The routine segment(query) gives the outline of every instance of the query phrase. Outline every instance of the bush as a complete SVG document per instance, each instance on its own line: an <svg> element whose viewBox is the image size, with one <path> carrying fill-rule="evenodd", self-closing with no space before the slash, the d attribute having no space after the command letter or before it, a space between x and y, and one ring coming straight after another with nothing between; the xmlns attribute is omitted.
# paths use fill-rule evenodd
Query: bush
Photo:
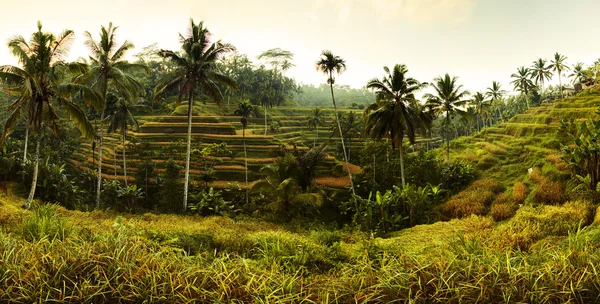
<svg viewBox="0 0 600 304"><path fill-rule="evenodd" d="M33 211L32 215L26 218L23 223L23 235L26 240L31 241L37 241L43 239L50 241L57 239L64 240L69 235L70 229L64 221L60 217L57 212L57 205L47 204L33 206Z"/></svg>
<svg viewBox="0 0 600 304"><path fill-rule="evenodd" d="M512 217L515 213L517 209L517 205L513 203L510 199L509 195L505 192L496 197L496 198L492 204L490 210L489 215L496 221L502 221Z"/></svg>
<svg viewBox="0 0 600 304"><path fill-rule="evenodd" d="M503 186L491 179L487 178L476 181L465 190L452 197L445 203L440 206L442 219L462 218L472 214L479 215L483 215L487 214L489 206L494 200L497 194L503 191Z"/></svg>
<svg viewBox="0 0 600 304"><path fill-rule="evenodd" d="M468 163L464 161L460 160L456 160L449 164L445 166L442 170L442 184L443 188L452 191L457 191L461 189L466 185L470 183L475 177L475 171L473 167Z"/></svg>
<svg viewBox="0 0 600 304"><path fill-rule="evenodd" d="M561 203L565 201L564 188L560 183L546 179L547 178L542 178L542 179L536 190L534 194L534 199L537 203L542 204L556 205Z"/></svg>
<svg viewBox="0 0 600 304"><path fill-rule="evenodd" d="M565 203L563 206L543 206L536 208L527 206L519 209L514 217L505 224L495 229L492 237L499 246L504 247L506 246L526 250L536 242L550 236L565 236L572 232L574 232L582 225L586 225L591 221L593 214L593 206L589 202L579 201Z"/></svg>
<svg viewBox="0 0 600 304"><path fill-rule="evenodd" d="M513 201L517 204L522 204L525 200L527 198L528 192L527 186L524 183L520 182L516 182L513 187L512 193Z"/></svg>

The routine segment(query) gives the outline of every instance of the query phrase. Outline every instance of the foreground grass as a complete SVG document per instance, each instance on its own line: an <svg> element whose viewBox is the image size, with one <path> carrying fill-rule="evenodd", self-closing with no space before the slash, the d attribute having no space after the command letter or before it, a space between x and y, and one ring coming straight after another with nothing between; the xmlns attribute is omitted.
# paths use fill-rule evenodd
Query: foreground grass
<svg viewBox="0 0 600 304"><path fill-rule="evenodd" d="M203 302L307 303L400 302L425 303L591 303L599 300L600 228L592 223L593 207L586 202L569 202L562 206L523 207L508 221L497 223L490 217L477 216L411 228L380 239L349 230L310 229L277 225L255 220L235 221L227 218L165 215L122 215L97 211L85 213L44 205L32 211L20 210L22 199L10 193L0 195L0 302L33 302L136 303L141 302L180 303Z"/></svg>

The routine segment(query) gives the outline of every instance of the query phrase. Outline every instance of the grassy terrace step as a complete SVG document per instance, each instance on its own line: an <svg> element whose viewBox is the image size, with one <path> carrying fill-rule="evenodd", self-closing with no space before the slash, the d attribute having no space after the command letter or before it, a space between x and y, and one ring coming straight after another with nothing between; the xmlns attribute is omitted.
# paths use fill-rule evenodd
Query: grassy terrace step
<svg viewBox="0 0 600 304"><path fill-rule="evenodd" d="M149 122L164 122L166 123L171 122L179 122L187 124L188 118L187 116L143 116L139 117ZM195 124L196 122L200 123L221 123L219 117L211 116L192 116L192 120Z"/></svg>
<svg viewBox="0 0 600 304"><path fill-rule="evenodd" d="M175 133L187 133L188 128L187 123L169 123L153 122L149 122L145 124L140 126L140 133L157 133L161 134L168 133L166 134ZM214 134L225 135L236 135L236 130L231 124L219 123L192 123L192 133Z"/></svg>

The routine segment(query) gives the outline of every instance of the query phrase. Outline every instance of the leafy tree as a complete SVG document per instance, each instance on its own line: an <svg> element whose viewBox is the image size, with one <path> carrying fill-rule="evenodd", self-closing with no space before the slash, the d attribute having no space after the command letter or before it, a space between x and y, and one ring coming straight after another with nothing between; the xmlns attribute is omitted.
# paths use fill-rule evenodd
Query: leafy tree
<svg viewBox="0 0 600 304"><path fill-rule="evenodd" d="M29 111L27 118L32 133L37 136L33 176L30 192L24 207L29 208L34 197L37 183L39 166L40 146L44 133L44 128L49 127L56 136L59 131L59 113L55 105L60 106L72 119L85 137L91 137L94 133L93 127L88 121L84 111L68 98L80 93L86 102L99 108L101 104L101 98L92 90L86 86L66 82L67 77L85 72L85 66L78 63L70 63L66 61L70 45L74 39L74 31L66 30L56 37L53 33L42 32L42 25L38 21L38 31L32 34L28 43L22 36L13 37L8 43L9 48L19 61L20 67L8 65L0 66L0 79L5 86L5 91L18 96L9 108L11 112L6 122L0 142L2 147L9 133L13 129L23 110Z"/></svg>
<svg viewBox="0 0 600 304"><path fill-rule="evenodd" d="M324 50L321 54L320 60L316 62L316 69L324 74L328 76L327 82L330 86L333 107L334 109L334 114L340 135L341 142L344 155L344 159L350 182L351 191L355 196L355 193L353 181L345 146L344 138L337 108L333 88L335 81L334 72L340 74L345 71L346 67L345 59L334 55L330 50Z"/></svg>
<svg viewBox="0 0 600 304"><path fill-rule="evenodd" d="M535 84L540 88L540 92L543 92L544 84L545 80L550 80L552 76L552 72L550 70L552 65L546 65L546 60L541 58L536 61L534 61L532 66L530 69L530 77L535 80Z"/></svg>
<svg viewBox="0 0 600 304"><path fill-rule="evenodd" d="M155 89L155 99L162 95L167 89L180 88L178 101L178 105L185 93L188 97L188 127L185 175L182 211L187 211L187 202L189 182L189 173L191 146L192 118L194 100L197 92L197 87L201 88L202 92L211 98L220 106L223 96L218 84L238 89L234 80L219 72L216 68L217 60L224 54L234 50L233 46L219 41L211 44L211 37L208 29L204 27L203 22L196 24L191 19L187 37L180 34L181 45L181 53L168 50L160 50L159 55L163 58L175 64L176 68L170 73L165 76Z"/></svg>
<svg viewBox="0 0 600 304"><path fill-rule="evenodd" d="M424 97L430 107L437 115L444 114L444 128L449 129L452 115L457 114L460 116L468 116L465 110L462 110L468 101L465 99L469 93L468 91L464 90L462 85L457 84L457 77L451 77L448 73L444 77L436 77L432 85L435 92L434 94L425 94ZM447 150L446 154L447 162L450 163L450 148L449 139L447 136Z"/></svg>
<svg viewBox="0 0 600 304"><path fill-rule="evenodd" d="M130 63L124 60L126 53L135 47L131 42L126 41L119 47L115 40L115 33L118 28L109 23L108 29L102 25L100 33L100 41L95 41L89 32L85 32L86 39L85 43L91 53L89 57L91 64L90 70L79 80L88 83L99 93L102 98L102 103L99 110L100 114L100 123L98 133L98 158L96 208L100 208L100 195L102 183L102 164L104 121L109 87L116 89L122 95L131 101L143 93L143 87L130 73L139 70L146 71L146 67L140 64Z"/></svg>
<svg viewBox="0 0 600 304"><path fill-rule="evenodd" d="M325 118L324 116L325 114L320 107L315 107L308 118L307 122L307 126L312 129L316 128L316 135L313 142L313 147L316 147L316 142L318 138L319 132L319 126L325 124Z"/></svg>
<svg viewBox="0 0 600 304"><path fill-rule="evenodd" d="M135 129L139 129L139 125L137 119L133 116L132 111L136 108L147 110L152 110L148 106L142 105L133 105L122 98L118 98L115 103L113 108L108 110L110 116L108 118L109 121L107 133L115 132L120 130L122 138L122 148L123 168L125 187L126 189L128 186L126 158L126 136L130 125L135 127Z"/></svg>
<svg viewBox="0 0 600 304"><path fill-rule="evenodd" d="M400 161L402 185L406 185L404 171L404 154L403 141L405 136L408 137L410 143L414 144L417 133L421 132L424 134L429 125L430 118L416 110L417 101L414 94L424 86L414 78L407 77L408 70L406 65L396 64L391 72L388 67L383 67L386 74L382 80L377 79L373 79L367 83L366 87L375 91L377 97L376 102L368 107L365 111L367 117L365 127L366 131L372 139L379 140L388 136L391 141L393 150L397 145L400 152Z"/></svg>
<svg viewBox="0 0 600 304"><path fill-rule="evenodd" d="M514 85L514 89L518 91L524 96L528 110L530 106L529 103L528 94L534 87L533 83L530 78L531 78L531 71L523 66L518 69L517 73L512 74L511 77L515 79L510 83Z"/></svg>
<svg viewBox="0 0 600 304"><path fill-rule="evenodd" d="M247 127L248 123L248 119L250 115L255 114L255 109L253 105L249 101L245 100L240 102L237 109L235 110L234 115L241 116L241 122L243 130L243 141L244 155L245 167L246 197L246 204L248 204L248 193L249 189L248 176L248 171L247 154L245 138L245 131Z"/></svg>
<svg viewBox="0 0 600 304"><path fill-rule="evenodd" d="M564 62L566 61L567 57L556 52L554 55L554 59L551 61L550 66L552 70L553 71L557 73L559 78L559 86L561 97L562 98L564 98L562 83L561 79L561 75L563 71L567 71L569 68Z"/></svg>
<svg viewBox="0 0 600 304"><path fill-rule="evenodd" d="M577 127L577 132L574 134L568 131L572 130L572 125L576 123L574 121L567 125L563 120L563 124L559 130L560 134L563 138L568 138L569 140L561 143L561 158L580 182L585 182L586 187L594 192L600 189L600 121L595 121L589 118L588 121L580 123Z"/></svg>

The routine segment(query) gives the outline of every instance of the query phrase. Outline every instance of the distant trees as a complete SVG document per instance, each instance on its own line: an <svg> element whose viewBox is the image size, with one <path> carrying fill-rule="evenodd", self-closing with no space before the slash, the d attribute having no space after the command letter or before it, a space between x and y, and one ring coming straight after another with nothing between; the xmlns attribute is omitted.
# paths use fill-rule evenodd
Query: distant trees
<svg viewBox="0 0 600 304"><path fill-rule="evenodd" d="M476 123L477 131L480 131L482 127L482 123L484 122L485 118L489 117L491 105L487 100L486 102L486 97L482 92L478 92L472 96L473 98L470 103L473 109L476 119Z"/></svg>
<svg viewBox="0 0 600 304"><path fill-rule="evenodd" d="M307 120L307 126L312 129L316 127L315 139L314 137L313 143L313 147L316 147L316 141L318 140L319 132L319 127L325 124L325 114L322 110L321 108L317 107L315 108L314 108Z"/></svg>
<svg viewBox="0 0 600 304"><path fill-rule="evenodd" d="M501 105L500 105L502 97L506 94L506 91L502 90L501 87L500 83L496 81L492 81L492 86L487 88L486 95L487 96L491 98L491 102L492 106L496 109L497 113L496 121L503 121L503 116L502 118L500 107L501 109Z"/></svg>
<svg viewBox="0 0 600 304"><path fill-rule="evenodd" d="M187 210L191 140L193 105L199 89L206 95L211 97L220 106L223 96L219 85L237 89L237 84L233 79L217 70L217 61L225 54L236 49L231 45L219 41L212 43L209 31L204 26L202 21L196 25L192 19L186 36L181 35L181 52L162 50L158 53L162 58L175 64L176 68L162 79L155 89L155 100L170 89L179 88L179 94L178 103L180 103L182 96L187 94L188 100L188 126L186 160L183 200L183 211Z"/></svg>
<svg viewBox="0 0 600 304"><path fill-rule="evenodd" d="M35 194L38 176L40 151L41 142L47 126L56 136L60 126L58 106L71 117L85 137L92 137L95 133L83 110L69 99L76 95L82 96L87 103L94 106L98 109L102 107L102 97L87 86L67 82L69 78L86 72L86 66L80 63L71 63L66 61L70 46L74 39L74 32L70 30L64 30L59 36L42 31L42 24L38 22L38 31L32 34L30 40L26 41L22 36L17 36L8 41L9 50L18 58L20 66L5 65L0 67L0 80L11 94L19 97L8 109L12 111L7 119L0 142L1 147L20 117L22 111L27 111L27 122L32 134L37 136L36 145L33 176L30 192L24 206L26 208L30 207Z"/></svg>
<svg viewBox="0 0 600 304"><path fill-rule="evenodd" d="M550 65L546 65L546 60L541 58L535 61L534 61L530 69L530 76L535 82L536 86L538 86L540 94L544 88L544 83L546 80L550 80L552 76L552 72L550 71L551 67Z"/></svg>
<svg viewBox="0 0 600 304"><path fill-rule="evenodd" d="M534 88L534 85L530 78L531 71L527 68L521 66L516 73L512 74L511 77L515 79L510 83L514 85L514 89L520 92L522 96L524 96L528 108L530 107L528 99L529 92Z"/></svg>
<svg viewBox="0 0 600 304"><path fill-rule="evenodd" d="M554 55L554 59L552 60L550 64L551 70L557 73L559 78L559 86L561 98L564 98L563 88L562 86L561 75L563 71L567 71L569 68L565 63L567 57L556 52Z"/></svg>

